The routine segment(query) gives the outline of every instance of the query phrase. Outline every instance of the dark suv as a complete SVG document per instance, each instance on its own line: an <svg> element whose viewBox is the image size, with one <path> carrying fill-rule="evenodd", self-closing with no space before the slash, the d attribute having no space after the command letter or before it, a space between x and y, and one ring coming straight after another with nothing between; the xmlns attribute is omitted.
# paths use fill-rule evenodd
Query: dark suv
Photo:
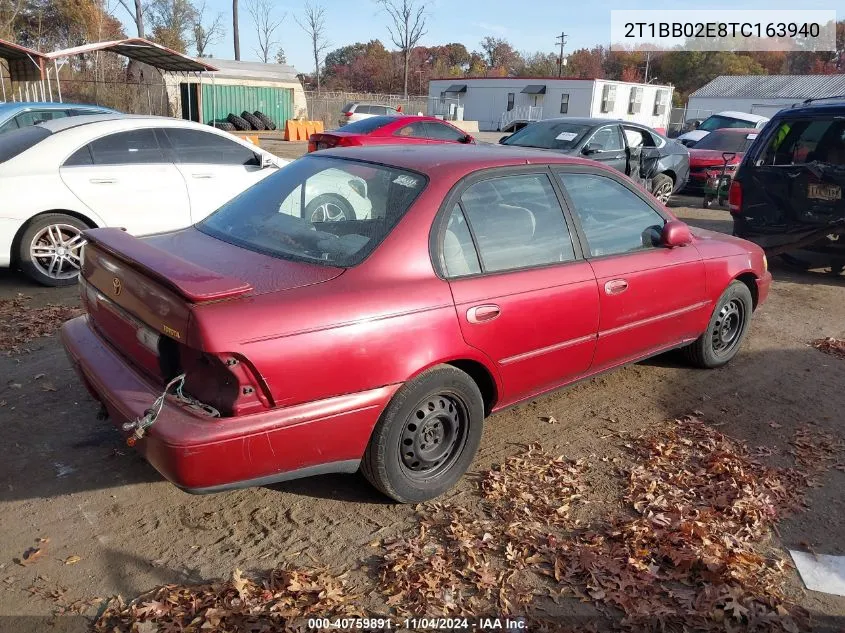
<svg viewBox="0 0 845 633"><path fill-rule="evenodd" d="M845 100L835 103L809 104L782 110L772 118L746 153L730 188L729 201L734 224L734 234L757 243L771 255L782 254L795 260L789 253L799 250L825 254L824 259L840 271L845 260L845 201L842 196L845 185Z"/></svg>

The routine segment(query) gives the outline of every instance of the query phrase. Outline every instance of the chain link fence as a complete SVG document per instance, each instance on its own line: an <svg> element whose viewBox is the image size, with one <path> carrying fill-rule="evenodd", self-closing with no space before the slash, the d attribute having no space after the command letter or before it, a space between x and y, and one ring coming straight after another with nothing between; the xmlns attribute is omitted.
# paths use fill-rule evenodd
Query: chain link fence
<svg viewBox="0 0 845 633"><path fill-rule="evenodd" d="M693 129L693 121L702 121L714 113L710 110L683 108L671 108L670 119L667 129L667 135L671 138Z"/></svg>
<svg viewBox="0 0 845 633"><path fill-rule="evenodd" d="M322 120L327 130L337 127L344 106L349 103L356 102L364 102L390 106L394 108L401 106L402 111L407 114L428 114L428 96L410 96L406 98L400 95L348 92L306 91L305 94L308 107L308 120Z"/></svg>

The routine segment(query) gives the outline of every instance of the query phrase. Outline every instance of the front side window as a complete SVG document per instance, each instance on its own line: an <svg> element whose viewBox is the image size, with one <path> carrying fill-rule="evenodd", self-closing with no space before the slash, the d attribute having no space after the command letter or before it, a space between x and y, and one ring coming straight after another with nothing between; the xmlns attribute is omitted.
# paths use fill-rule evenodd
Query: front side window
<svg viewBox="0 0 845 633"><path fill-rule="evenodd" d="M558 174L573 203L575 211L587 240L591 256L596 257L628 253L661 246L661 238L664 221L663 217L635 193L613 179L593 174L573 173L562 173Z"/></svg>
<svg viewBox="0 0 845 633"><path fill-rule="evenodd" d="M513 110L514 106L515 98L515 93L508 93L507 96L507 111L509 111Z"/></svg>
<svg viewBox="0 0 845 633"><path fill-rule="evenodd" d="M427 138L426 129L423 122L416 122L402 127L394 133L394 136L420 138Z"/></svg>
<svg viewBox="0 0 845 633"><path fill-rule="evenodd" d="M152 129L142 129L116 133L102 137L90 143L87 147L95 165L147 164L168 162L162 152ZM81 148L83 153L86 148Z"/></svg>
<svg viewBox="0 0 845 633"><path fill-rule="evenodd" d="M342 267L354 266L364 260L400 221L426 185L426 178L419 174L395 168L354 161L308 155L267 177L235 198L197 225L200 230L218 239L248 249L282 258Z"/></svg>
<svg viewBox="0 0 845 633"><path fill-rule="evenodd" d="M615 151L623 149L623 143L618 126L614 125L604 127L598 130L587 143L591 146L593 146L600 151Z"/></svg>
<svg viewBox="0 0 845 633"><path fill-rule="evenodd" d="M572 261L575 257L571 238L559 203L547 174L526 174L489 179L471 185L462 195L461 204L477 244L482 267L485 272L497 272L541 265Z"/></svg>
<svg viewBox="0 0 845 633"><path fill-rule="evenodd" d="M43 122L66 117L67 115L65 111L61 110L34 110L22 113L15 117L20 128L37 124Z"/></svg>
<svg viewBox="0 0 845 633"><path fill-rule="evenodd" d="M9 131L14 130L21 129L15 117L13 117L0 126L0 133Z"/></svg>
<svg viewBox="0 0 845 633"><path fill-rule="evenodd" d="M175 162L184 163L197 163L227 165L254 166L260 164L255 152L231 140L212 133L196 130L174 128L170 129L166 128L163 131L172 146Z"/></svg>
<svg viewBox="0 0 845 633"><path fill-rule="evenodd" d="M432 122L425 122L428 137L432 139L457 142L465 138L466 134L456 129L444 124Z"/></svg>
<svg viewBox="0 0 845 633"><path fill-rule="evenodd" d="M561 95L560 114L568 114L569 97L569 93L564 93Z"/></svg>
<svg viewBox="0 0 845 633"><path fill-rule="evenodd" d="M780 122L769 140L760 163L764 165L792 165L810 163L815 161L837 165L845 165L845 120L838 118L809 120L787 120Z"/></svg>

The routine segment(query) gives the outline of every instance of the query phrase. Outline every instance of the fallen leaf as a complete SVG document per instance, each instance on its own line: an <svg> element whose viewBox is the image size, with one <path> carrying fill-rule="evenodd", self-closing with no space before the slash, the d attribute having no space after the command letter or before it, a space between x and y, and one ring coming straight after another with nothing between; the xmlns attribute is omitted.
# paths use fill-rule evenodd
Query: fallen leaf
<svg viewBox="0 0 845 633"><path fill-rule="evenodd" d="M34 563L38 561L43 554L43 548L38 548L34 547L26 550L23 555L19 560L19 564L23 566L27 566Z"/></svg>
<svg viewBox="0 0 845 633"><path fill-rule="evenodd" d="M76 555L72 555L65 559L64 564L67 565L72 565L77 563L81 561L82 560L80 556Z"/></svg>

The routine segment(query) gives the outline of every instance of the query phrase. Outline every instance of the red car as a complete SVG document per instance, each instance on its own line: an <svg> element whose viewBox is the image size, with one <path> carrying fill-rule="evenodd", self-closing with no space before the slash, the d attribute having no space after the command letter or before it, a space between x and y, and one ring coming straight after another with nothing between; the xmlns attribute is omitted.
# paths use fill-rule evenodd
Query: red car
<svg viewBox="0 0 845 633"><path fill-rule="evenodd" d="M684 348L693 365L716 368L734 358L748 329L753 310L766 299L771 280L762 250L749 241L689 227L620 173L598 163L537 150L477 146L469 148L395 146L332 150L303 157L251 188L192 228L138 239L114 227L88 231L80 284L86 314L64 324L62 340L85 385L151 464L176 485L191 492L210 492L321 473L361 471L380 491L400 502L419 502L444 493L468 468L478 447L484 419L492 413L590 376L675 348ZM372 208L367 214L321 222L296 212L305 191L344 179L363 179Z"/></svg>
<svg viewBox="0 0 845 633"><path fill-rule="evenodd" d="M336 130L312 134L309 139L308 152L336 147L370 145L397 144L425 145L432 144L474 144L474 138L462 130L442 120L433 117L419 116L374 116L348 124Z"/></svg>
<svg viewBox="0 0 845 633"><path fill-rule="evenodd" d="M690 161L690 174L687 189L702 191L708 178L720 175L724 164L723 153L735 153L734 157L729 160L726 173L730 175L734 174L741 161L745 151L750 147L760 130L755 128L723 128L710 133L689 149Z"/></svg>

